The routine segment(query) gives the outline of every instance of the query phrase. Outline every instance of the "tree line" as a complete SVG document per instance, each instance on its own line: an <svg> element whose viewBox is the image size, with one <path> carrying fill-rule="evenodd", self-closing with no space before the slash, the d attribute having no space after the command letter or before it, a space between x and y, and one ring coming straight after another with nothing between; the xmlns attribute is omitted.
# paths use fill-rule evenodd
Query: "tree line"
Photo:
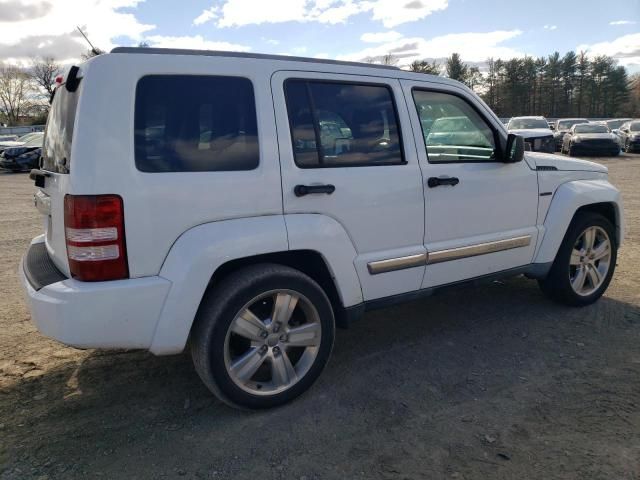
<svg viewBox="0 0 640 480"><path fill-rule="evenodd" d="M616 64L616 60L609 56L588 57L585 52L576 53L571 51L562 56L557 51L547 57L528 57L505 60L489 58L486 63L486 71L481 73L478 67L465 64L458 53L454 53L441 65L435 62L417 61L410 65L411 71L445 76L463 82L481 96L497 115L505 117L527 115L542 115L548 117L640 117L640 74L629 76L625 68Z"/></svg>
<svg viewBox="0 0 640 480"><path fill-rule="evenodd" d="M640 117L640 74L629 75L624 67L617 65L614 58L607 56L588 57L584 52L576 53L571 51L562 56L557 51L547 57L528 57L505 60L490 58L486 61L486 67L481 71L479 67L465 63L458 53L454 53L440 64L436 61L419 60L412 63L408 68L415 72L445 76L463 82L481 96L497 115L504 117L527 115L542 115L548 117ZM26 66L0 65L0 124L16 125L45 123L56 76L63 72L62 66L52 58L35 58ZM385 55L379 62L387 64L397 64L397 59L392 55ZM104 52L94 48L82 55L85 59Z"/></svg>

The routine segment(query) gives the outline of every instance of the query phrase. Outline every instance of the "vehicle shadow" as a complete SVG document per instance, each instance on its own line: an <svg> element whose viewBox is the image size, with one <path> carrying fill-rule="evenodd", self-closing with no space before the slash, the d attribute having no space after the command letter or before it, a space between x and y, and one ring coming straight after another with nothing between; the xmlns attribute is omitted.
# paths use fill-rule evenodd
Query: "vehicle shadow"
<svg viewBox="0 0 640 480"><path fill-rule="evenodd" d="M368 478L423 478L415 473L439 475L468 468L480 477L498 466L508 473L544 472L539 451L549 438L559 442L580 461L591 462L620 478L619 465L611 462L612 449L595 454L596 445L639 441L640 415L631 407L640 382L640 357L633 364L628 357L640 338L640 308L606 297L593 306L574 310L546 301L533 282L520 277L475 288L460 289L415 302L370 313L346 330L339 330L329 366L312 389L292 404L268 411L247 412L231 409L214 398L199 380L187 354L159 358L145 352L91 351L79 362L68 362L33 378L22 378L0 391L0 478L10 478L18 467L23 478L45 474L57 478L82 478L91 473L102 472L101 478L117 478L121 472L133 472L138 479L162 477L215 478L247 477L268 471L271 478L352 478L368 471ZM629 473L639 468L637 462L626 462ZM572 437L553 437L567 428ZM598 437L576 446L595 431Z"/></svg>

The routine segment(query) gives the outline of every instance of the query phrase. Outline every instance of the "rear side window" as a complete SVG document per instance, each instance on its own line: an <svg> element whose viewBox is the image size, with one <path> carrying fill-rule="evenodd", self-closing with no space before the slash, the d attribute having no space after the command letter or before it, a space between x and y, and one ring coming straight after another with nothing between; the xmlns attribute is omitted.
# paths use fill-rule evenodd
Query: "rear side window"
<svg viewBox="0 0 640 480"><path fill-rule="evenodd" d="M135 160L137 168L144 172L190 172L250 170L258 167L259 157L257 123L254 92L250 79L235 77L171 75L152 75L143 77L137 84L135 108Z"/></svg>
<svg viewBox="0 0 640 480"><path fill-rule="evenodd" d="M82 88L82 80L75 92L70 92L63 86L57 87L47 120L42 153L42 169L53 172L60 173L69 173L71 161L70 157L75 119L78 102Z"/></svg>
<svg viewBox="0 0 640 480"><path fill-rule="evenodd" d="M288 80L285 84L285 91L294 152L295 162L301 168L341 167L404 164L399 133L397 115L390 87L383 85L355 84L327 81Z"/></svg>

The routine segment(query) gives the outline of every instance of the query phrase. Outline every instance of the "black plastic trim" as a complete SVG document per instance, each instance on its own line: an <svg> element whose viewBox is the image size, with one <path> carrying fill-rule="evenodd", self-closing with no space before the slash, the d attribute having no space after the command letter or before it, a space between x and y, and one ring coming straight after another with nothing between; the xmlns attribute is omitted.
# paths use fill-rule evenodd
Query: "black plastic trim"
<svg viewBox="0 0 640 480"><path fill-rule="evenodd" d="M62 272L60 272L51 259L47 251L45 243L37 243L30 246L24 258L23 265L23 270L28 281L34 290L38 291L44 287L68 279Z"/></svg>
<svg viewBox="0 0 640 480"><path fill-rule="evenodd" d="M424 298L444 291L486 284L496 280L522 275L533 279L544 278L548 273L553 263L545 263L543 264L530 264L522 267L518 267L482 276L438 286L371 300L345 308L345 318L348 324L360 318L366 312L384 308Z"/></svg>

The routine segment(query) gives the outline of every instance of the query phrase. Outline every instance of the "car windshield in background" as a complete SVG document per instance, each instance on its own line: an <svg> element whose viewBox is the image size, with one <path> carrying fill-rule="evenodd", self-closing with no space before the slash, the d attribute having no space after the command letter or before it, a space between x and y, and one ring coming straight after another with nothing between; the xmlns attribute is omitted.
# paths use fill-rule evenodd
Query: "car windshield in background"
<svg viewBox="0 0 640 480"><path fill-rule="evenodd" d="M572 120L559 121L558 124L558 129L561 130L567 130L571 128L574 125L582 123L589 123L587 119L574 119Z"/></svg>
<svg viewBox="0 0 640 480"><path fill-rule="evenodd" d="M550 129L547 121L543 119L514 119L509 122L508 129Z"/></svg>
<svg viewBox="0 0 640 480"><path fill-rule="evenodd" d="M625 124L625 120L610 120L605 122L607 126L611 129L618 129L624 122Z"/></svg>
<svg viewBox="0 0 640 480"><path fill-rule="evenodd" d="M43 145L43 141L44 137L41 133L29 139L25 142L23 146L26 147L40 147Z"/></svg>
<svg viewBox="0 0 640 480"><path fill-rule="evenodd" d="M640 122L635 122L630 124L630 131L632 131L636 132L640 131Z"/></svg>
<svg viewBox="0 0 640 480"><path fill-rule="evenodd" d="M604 125L590 124L577 124L574 129L575 133L608 133L609 129Z"/></svg>

